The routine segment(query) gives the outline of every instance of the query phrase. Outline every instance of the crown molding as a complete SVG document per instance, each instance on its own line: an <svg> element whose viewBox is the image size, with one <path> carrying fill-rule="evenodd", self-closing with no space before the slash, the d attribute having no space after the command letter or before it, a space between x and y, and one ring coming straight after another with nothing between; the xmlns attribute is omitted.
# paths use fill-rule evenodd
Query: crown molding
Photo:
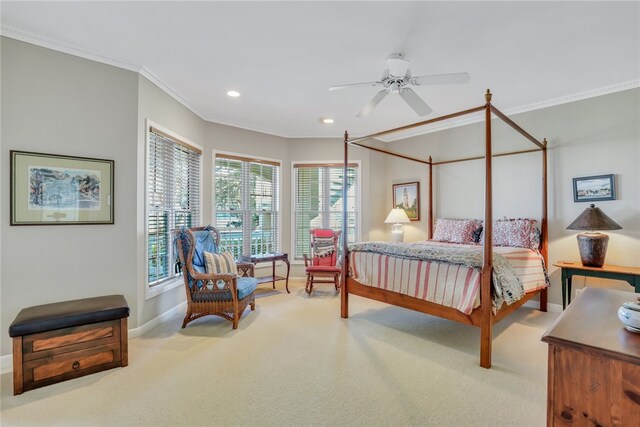
<svg viewBox="0 0 640 427"><path fill-rule="evenodd" d="M289 135L269 128L264 128L249 124L204 114L177 91L146 67L114 56L91 50L30 33L5 25L0 25L0 35L35 45L75 56L113 66L135 72L144 77L204 121L289 139L338 138L320 135L310 136ZM509 116L577 101L640 87L640 78L596 89L568 95L505 110L504 114ZM468 116L434 124L425 128L400 132L391 137L381 137L375 138L386 143L403 140L413 137L480 122L484 118Z"/></svg>
<svg viewBox="0 0 640 427"><path fill-rule="evenodd" d="M285 135L272 129L259 127L245 123L227 120L220 118L203 114L175 89L165 82L146 67L120 58L55 40L42 36L37 35L4 25L0 26L0 35L20 41L60 52L124 69L135 72L144 77L204 121L234 127L284 138L290 138L290 136Z"/></svg>
<svg viewBox="0 0 640 427"><path fill-rule="evenodd" d="M138 72L143 68L140 65L109 55L55 40L42 36L37 35L4 25L0 26L0 35L17 40L42 47L90 60L136 72Z"/></svg>
<svg viewBox="0 0 640 427"><path fill-rule="evenodd" d="M637 88L640 87L640 79L636 79L574 94L564 96L550 99L505 110L501 110L506 116L512 116L527 112L551 107L614 93ZM484 116L479 112L477 117L469 116L447 121L437 123L422 129L414 129L398 133L392 137L379 137L380 141L389 142L402 141L413 137L480 122L484 121Z"/></svg>

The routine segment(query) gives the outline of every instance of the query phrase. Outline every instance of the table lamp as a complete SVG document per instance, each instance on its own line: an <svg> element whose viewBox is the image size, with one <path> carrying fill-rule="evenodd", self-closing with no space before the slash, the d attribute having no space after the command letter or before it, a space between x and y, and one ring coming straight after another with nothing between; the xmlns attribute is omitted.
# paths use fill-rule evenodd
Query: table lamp
<svg viewBox="0 0 640 427"><path fill-rule="evenodd" d="M603 267L609 238L606 234L595 232L601 230L617 230L623 228L593 204L591 204L566 228L569 230L590 230L577 235L581 261L584 266Z"/></svg>
<svg viewBox="0 0 640 427"><path fill-rule="evenodd" d="M392 227L392 240L395 242L403 242L404 236L404 228L402 223L410 223L410 220L403 208L393 208L387 217L384 222L393 224Z"/></svg>

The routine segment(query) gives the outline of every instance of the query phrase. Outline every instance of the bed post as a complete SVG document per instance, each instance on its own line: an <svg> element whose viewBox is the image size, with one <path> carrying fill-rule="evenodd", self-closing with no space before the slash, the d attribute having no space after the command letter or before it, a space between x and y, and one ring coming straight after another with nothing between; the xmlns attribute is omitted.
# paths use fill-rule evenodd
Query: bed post
<svg viewBox="0 0 640 427"><path fill-rule="evenodd" d="M543 141L542 158L542 207L541 230L541 252L545 264L545 268L548 268L548 205L547 182L547 141L545 137ZM544 288L540 293L540 311L547 312L547 306L548 288Z"/></svg>
<svg viewBox="0 0 640 427"><path fill-rule="evenodd" d="M492 181L492 157L491 124L491 103L492 94L488 88L485 97L486 102L485 109L485 125L486 129L485 152L485 193L484 232L483 263L481 279L481 288L480 292L481 298L481 334L480 365L485 368L491 368L492 324L492 306L491 289L492 267Z"/></svg>
<svg viewBox="0 0 640 427"><path fill-rule="evenodd" d="M342 259L341 282L341 318L348 318L348 293L347 284L348 262L348 256L347 252L348 248L348 229L347 206L348 178L348 140L349 136L347 131L344 132L344 157L343 176L342 191L343 205L342 209L343 213L342 226Z"/></svg>
<svg viewBox="0 0 640 427"><path fill-rule="evenodd" d="M428 159L429 163L429 176L428 199L429 206L428 211L428 225L427 236L428 240L431 240L433 236L433 223L434 225L433 216L433 187L432 183L433 181L433 177L432 168L433 170L432 158L430 155Z"/></svg>

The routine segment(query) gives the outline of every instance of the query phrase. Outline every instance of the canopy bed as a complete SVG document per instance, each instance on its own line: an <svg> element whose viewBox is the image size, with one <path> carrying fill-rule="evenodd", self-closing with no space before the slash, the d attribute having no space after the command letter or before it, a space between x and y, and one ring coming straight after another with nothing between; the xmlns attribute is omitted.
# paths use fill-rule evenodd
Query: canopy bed
<svg viewBox="0 0 640 427"><path fill-rule="evenodd" d="M349 247L343 238L342 270L341 317L348 318L349 294L372 299L448 319L480 328L480 365L485 368L491 368L492 334L493 325L539 294L541 311L546 311L548 277L543 267L547 265L548 239L547 208L547 140L539 141L491 104L491 92L487 90L484 105L455 113L353 139L345 131L344 140L344 177L343 188L347 188L348 146L354 146L428 165L428 223L427 244L378 243L358 243ZM518 248L493 248L500 232L498 222L494 222L492 207L492 158L535 152L541 152L542 190L540 231L533 250ZM429 244L434 235L433 200L433 166L484 159L485 166L483 239L478 239L476 245L457 245ZM366 140L474 113L484 111L485 131L485 155L440 161L418 158L362 144ZM491 119L493 114L534 144L535 148L495 154L492 150ZM521 277L515 278L509 271L509 261L526 258L542 265L542 279L527 289L522 283ZM430 281L437 280L441 267L446 273L446 278L453 277L453 290L428 290L427 276L431 275ZM416 283L420 281L421 273L426 284L421 288L417 285L408 285L417 277ZM399 279L388 271L401 269L405 279ZM346 202L343 206L343 230L347 229ZM466 286L475 282L477 286L474 292ZM514 268L529 268L530 264Z"/></svg>

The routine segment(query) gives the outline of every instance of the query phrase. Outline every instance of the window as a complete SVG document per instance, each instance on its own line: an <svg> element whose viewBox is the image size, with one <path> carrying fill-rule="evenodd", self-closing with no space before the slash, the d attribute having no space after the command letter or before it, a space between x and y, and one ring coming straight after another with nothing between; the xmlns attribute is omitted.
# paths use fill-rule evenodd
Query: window
<svg viewBox="0 0 640 427"><path fill-rule="evenodd" d="M216 225L221 234L221 249L231 251L236 259L240 255L252 255L277 252L279 248L279 184L280 162L250 158L234 155L217 153L215 157L214 186L215 195Z"/></svg>
<svg viewBox="0 0 640 427"><path fill-rule="evenodd" d="M200 222L200 204L201 150L174 137L167 131L162 131L154 127L150 127L148 137L147 191L148 275L148 284L154 286L176 276L174 266L175 256L173 249L171 231L177 228L198 226Z"/></svg>
<svg viewBox="0 0 640 427"><path fill-rule="evenodd" d="M302 259L304 254L309 253L310 237L309 230L313 228L330 228L336 230L342 230L343 198L343 164L313 164L293 163L293 177L294 187L293 196L294 214L293 223L294 249L294 259ZM348 165L348 188L346 194L348 228L347 233L347 242L351 243L357 241L359 234L359 185L358 163Z"/></svg>

